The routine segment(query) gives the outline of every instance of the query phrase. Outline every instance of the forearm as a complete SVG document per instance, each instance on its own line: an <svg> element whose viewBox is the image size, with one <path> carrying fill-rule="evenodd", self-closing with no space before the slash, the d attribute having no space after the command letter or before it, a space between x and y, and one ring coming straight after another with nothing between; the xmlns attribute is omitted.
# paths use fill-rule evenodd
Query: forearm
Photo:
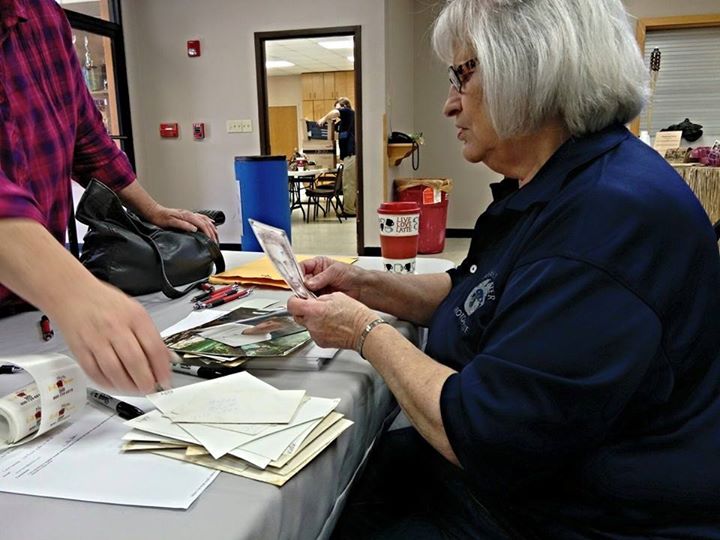
<svg viewBox="0 0 720 540"><path fill-rule="evenodd" d="M400 335L396 330L388 325L379 325L368 334L363 346L363 354L383 378L410 421L424 438L439 452L452 463L459 465L457 457L452 449L444 428L440 408L440 395L444 382L455 371L433 360Z"/></svg>
<svg viewBox="0 0 720 540"><path fill-rule="evenodd" d="M140 184L137 179L117 193L122 202L140 216L146 219L150 218L160 205L154 200Z"/></svg>
<svg viewBox="0 0 720 540"><path fill-rule="evenodd" d="M325 125L328 121L333 120L339 117L340 113L336 110L332 110L316 122L320 125Z"/></svg>
<svg viewBox="0 0 720 540"><path fill-rule="evenodd" d="M422 325L427 325L436 309L451 290L451 281L449 275L445 273L418 275L400 275L391 273L375 271L369 271L364 274L359 300L373 309L389 313L401 319L409 321Z"/></svg>
<svg viewBox="0 0 720 540"><path fill-rule="evenodd" d="M0 220L0 237L4 238L0 252L0 282L14 292L52 317L61 309L70 289L82 287L96 280L40 223L29 219L10 218Z"/></svg>

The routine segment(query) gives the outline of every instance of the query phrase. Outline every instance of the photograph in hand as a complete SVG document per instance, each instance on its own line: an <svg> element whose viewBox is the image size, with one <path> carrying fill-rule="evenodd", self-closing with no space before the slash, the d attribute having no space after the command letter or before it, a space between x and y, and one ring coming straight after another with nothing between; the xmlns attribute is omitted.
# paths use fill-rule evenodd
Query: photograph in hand
<svg viewBox="0 0 720 540"><path fill-rule="evenodd" d="M316 296L305 286L303 273L298 263L286 234L284 230L264 224L252 219L248 219L250 224L262 248L277 270L296 295L301 298L315 298Z"/></svg>

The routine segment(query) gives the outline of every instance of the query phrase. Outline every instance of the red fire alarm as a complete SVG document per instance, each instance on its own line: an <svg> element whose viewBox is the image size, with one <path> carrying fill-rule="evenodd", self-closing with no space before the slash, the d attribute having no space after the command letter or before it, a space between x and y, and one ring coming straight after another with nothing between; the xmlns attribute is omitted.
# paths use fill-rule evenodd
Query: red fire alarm
<svg viewBox="0 0 720 540"><path fill-rule="evenodd" d="M200 40L187 40L187 53L189 57L199 57L201 54Z"/></svg>
<svg viewBox="0 0 720 540"><path fill-rule="evenodd" d="M178 138L178 123L160 123L160 136L163 138Z"/></svg>
<svg viewBox="0 0 720 540"><path fill-rule="evenodd" d="M193 123L193 138L196 140L203 140L205 137L205 127L204 123Z"/></svg>

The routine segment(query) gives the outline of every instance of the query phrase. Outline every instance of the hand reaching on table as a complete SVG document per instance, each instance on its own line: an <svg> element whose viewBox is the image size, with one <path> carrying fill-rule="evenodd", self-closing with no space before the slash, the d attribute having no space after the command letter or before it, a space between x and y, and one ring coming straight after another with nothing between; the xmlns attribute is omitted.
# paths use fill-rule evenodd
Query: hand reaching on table
<svg viewBox="0 0 720 540"><path fill-rule="evenodd" d="M78 362L89 377L102 386L123 391L148 393L154 391L158 383L165 388L170 386L170 353L160 337L151 317L140 304L120 291L89 276L87 282L70 293L68 300L60 308L47 311L51 319L62 332L69 347Z"/></svg>
<svg viewBox="0 0 720 540"><path fill-rule="evenodd" d="M295 297L289 299L287 305L288 310L298 324L305 326L316 343L322 347L350 349L355 350L360 336L367 325L378 317L376 313L361 303L343 293L336 292L321 296L316 299L302 299Z"/></svg>

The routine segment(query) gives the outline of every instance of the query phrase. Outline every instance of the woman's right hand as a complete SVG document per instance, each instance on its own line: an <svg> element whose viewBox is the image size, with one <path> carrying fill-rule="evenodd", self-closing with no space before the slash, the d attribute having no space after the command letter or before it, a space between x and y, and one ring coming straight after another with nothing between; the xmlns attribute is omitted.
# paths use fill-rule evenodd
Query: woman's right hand
<svg viewBox="0 0 720 540"><path fill-rule="evenodd" d="M321 295L336 292L341 292L359 301L361 295L364 270L356 266L336 261L328 257L322 256L303 261L299 264L305 276L305 284L312 291Z"/></svg>
<svg viewBox="0 0 720 540"><path fill-rule="evenodd" d="M84 287L78 288L61 309L46 310L52 321L62 332L67 344L78 362L88 376L102 386L126 392L136 392L149 393L155 390L158 384L163 387L170 387L170 354L148 313L138 302L116 289L89 276Z"/></svg>

